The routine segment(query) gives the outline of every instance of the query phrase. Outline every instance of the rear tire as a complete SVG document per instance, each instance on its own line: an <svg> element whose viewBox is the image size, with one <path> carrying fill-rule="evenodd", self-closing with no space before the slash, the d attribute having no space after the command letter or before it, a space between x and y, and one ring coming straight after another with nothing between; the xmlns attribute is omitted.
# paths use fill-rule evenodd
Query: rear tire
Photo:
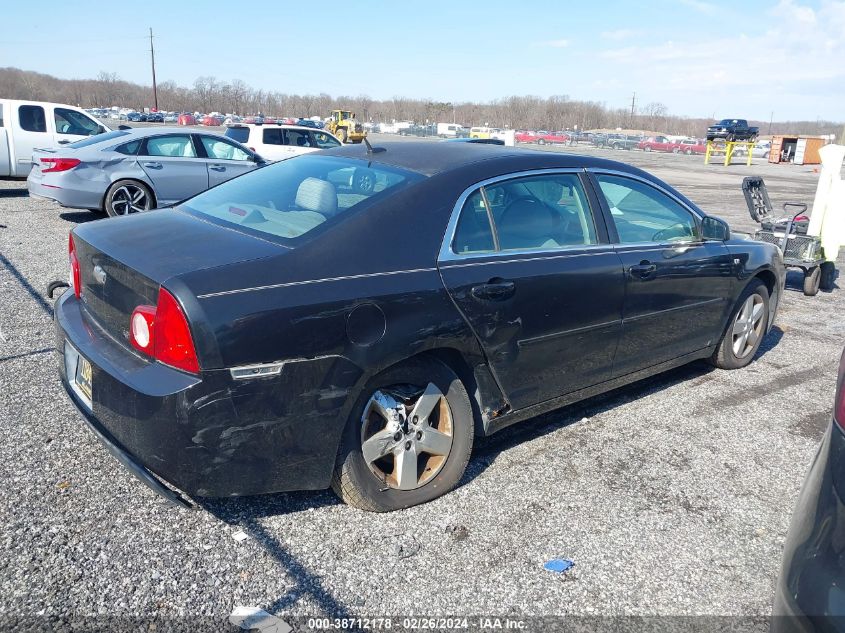
<svg viewBox="0 0 845 633"><path fill-rule="evenodd" d="M816 266L806 272L805 275L803 285L803 291L806 296L814 296L818 294L821 283L821 266Z"/></svg>
<svg viewBox="0 0 845 633"><path fill-rule="evenodd" d="M387 512L428 502L448 492L457 484L464 472L472 449L474 424L470 399L462 382L448 366L433 358L419 358L400 364L381 373L369 381L352 411L343 434L332 484L333 491L346 503L363 510L378 512ZM424 391L424 395L404 393L399 391L410 385ZM412 413L421 409L425 413L414 427ZM429 454L429 446L435 446L436 439L437 449Z"/></svg>
<svg viewBox="0 0 845 633"><path fill-rule="evenodd" d="M769 293L765 284L760 279L754 279L740 295L734 308L723 336L710 359L710 363L721 369L737 369L748 365L754 357L766 333L769 315Z"/></svg>
<svg viewBox="0 0 845 633"><path fill-rule="evenodd" d="M826 291L831 291L835 288L836 270L835 264L832 262L824 262L821 264L820 289Z"/></svg>
<svg viewBox="0 0 845 633"><path fill-rule="evenodd" d="M108 215L113 217L132 214L149 210L155 208L155 203L153 195L149 187L140 181L125 179L113 183L107 191L104 204L105 211Z"/></svg>

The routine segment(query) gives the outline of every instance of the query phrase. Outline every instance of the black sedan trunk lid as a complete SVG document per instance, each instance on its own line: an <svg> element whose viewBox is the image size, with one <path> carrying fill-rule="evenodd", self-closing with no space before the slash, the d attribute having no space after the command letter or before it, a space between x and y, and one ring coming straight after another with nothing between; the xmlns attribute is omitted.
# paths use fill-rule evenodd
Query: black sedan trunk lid
<svg viewBox="0 0 845 633"><path fill-rule="evenodd" d="M276 255L288 249L282 246L212 224L186 214L167 209L153 212L105 220L79 226L74 230L74 242L80 266L82 300L90 316L119 341L128 341L129 323L132 312L139 305L156 305L159 289L167 280L185 273Z"/></svg>

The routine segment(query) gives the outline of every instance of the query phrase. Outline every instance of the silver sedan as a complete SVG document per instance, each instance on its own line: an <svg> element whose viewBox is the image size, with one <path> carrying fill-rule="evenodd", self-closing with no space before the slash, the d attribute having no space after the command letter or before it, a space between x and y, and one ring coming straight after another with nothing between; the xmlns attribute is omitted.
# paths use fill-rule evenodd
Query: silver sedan
<svg viewBox="0 0 845 633"><path fill-rule="evenodd" d="M54 149L35 149L32 158L33 167L28 178L28 188L31 195L51 199L66 207L104 211L113 217L171 205L266 163L261 157L236 141L214 133L189 131L182 128L138 128L108 132Z"/></svg>

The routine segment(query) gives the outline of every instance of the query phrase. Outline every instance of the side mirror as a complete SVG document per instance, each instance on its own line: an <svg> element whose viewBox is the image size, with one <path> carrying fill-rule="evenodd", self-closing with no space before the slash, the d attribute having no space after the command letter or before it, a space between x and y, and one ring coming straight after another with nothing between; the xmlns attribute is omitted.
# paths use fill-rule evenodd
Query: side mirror
<svg viewBox="0 0 845 633"><path fill-rule="evenodd" d="M120 130L127 130L132 129L131 126L125 125L119 125L118 128Z"/></svg>
<svg viewBox="0 0 845 633"><path fill-rule="evenodd" d="M702 235L705 240L724 241L730 239L730 228L726 221L719 218L710 216L706 216L702 221Z"/></svg>

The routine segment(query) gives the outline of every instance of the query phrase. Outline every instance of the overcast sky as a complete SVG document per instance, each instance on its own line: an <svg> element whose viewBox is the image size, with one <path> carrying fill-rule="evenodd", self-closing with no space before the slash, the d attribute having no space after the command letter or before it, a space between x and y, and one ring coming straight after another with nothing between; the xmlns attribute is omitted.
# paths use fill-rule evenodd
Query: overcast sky
<svg viewBox="0 0 845 633"><path fill-rule="evenodd" d="M762 120L813 119L845 120L845 0L664 0L569 2L546 0L425 1L408 3L384 1L305 2L61 2L42 0L38 3L6 2L0 27L0 64L70 78L94 78L100 71L115 72L123 79L150 85L148 26L154 29L158 78L190 86L199 75L210 75L226 82L238 77L253 87L292 93L367 94L373 98L416 97L445 101L490 100L516 94L559 95L629 108L635 91L638 105L662 101L672 114L711 117L744 117Z"/></svg>

